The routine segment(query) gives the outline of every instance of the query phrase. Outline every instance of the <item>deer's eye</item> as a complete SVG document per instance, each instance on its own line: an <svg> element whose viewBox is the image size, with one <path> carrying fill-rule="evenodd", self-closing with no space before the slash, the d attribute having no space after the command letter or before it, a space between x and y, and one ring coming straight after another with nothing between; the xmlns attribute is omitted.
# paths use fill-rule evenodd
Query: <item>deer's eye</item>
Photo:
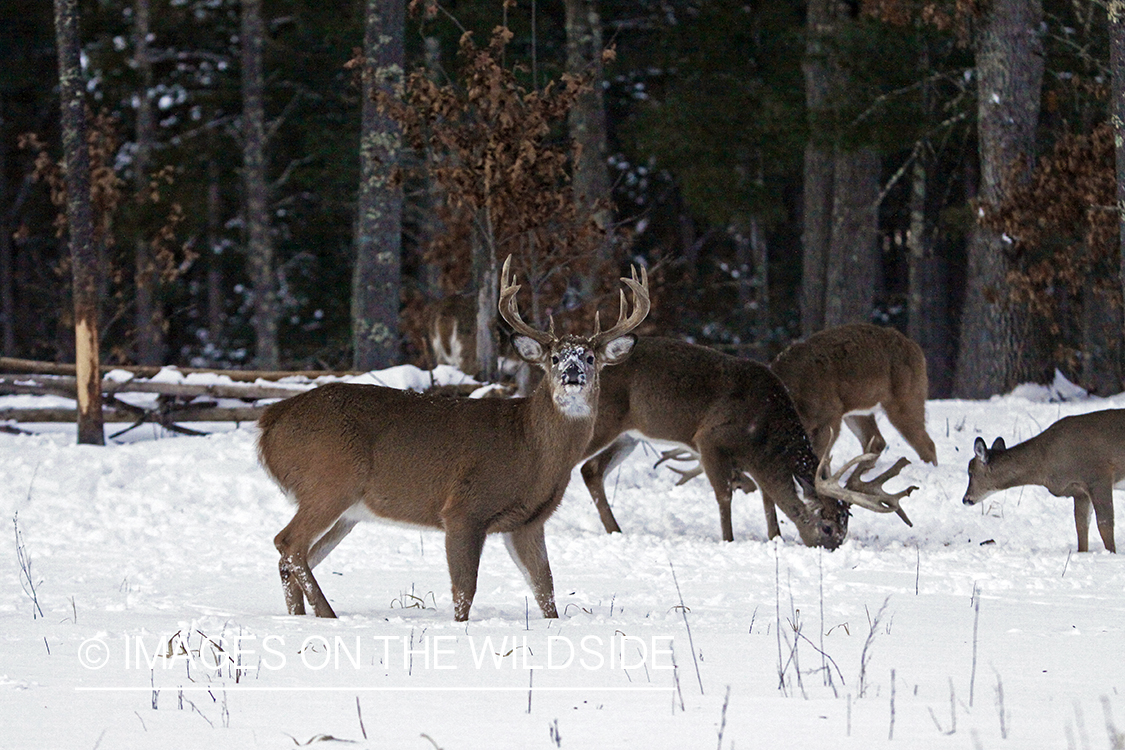
<svg viewBox="0 0 1125 750"><path fill-rule="evenodd" d="M553 364L557 365L559 362L559 357L556 355L552 355L551 359L552 363Z"/></svg>
<svg viewBox="0 0 1125 750"><path fill-rule="evenodd" d="M593 365L595 360L594 356L592 354L588 354L586 358L586 361L588 365Z"/></svg>

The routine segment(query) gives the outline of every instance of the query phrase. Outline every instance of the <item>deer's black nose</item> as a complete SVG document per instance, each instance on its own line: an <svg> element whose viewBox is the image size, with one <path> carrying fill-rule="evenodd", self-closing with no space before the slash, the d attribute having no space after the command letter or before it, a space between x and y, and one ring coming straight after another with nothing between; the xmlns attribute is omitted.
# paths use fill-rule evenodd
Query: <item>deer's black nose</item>
<svg viewBox="0 0 1125 750"><path fill-rule="evenodd" d="M565 369L563 373L563 383L566 385L582 385L585 381L585 374L581 367L576 363L570 363Z"/></svg>

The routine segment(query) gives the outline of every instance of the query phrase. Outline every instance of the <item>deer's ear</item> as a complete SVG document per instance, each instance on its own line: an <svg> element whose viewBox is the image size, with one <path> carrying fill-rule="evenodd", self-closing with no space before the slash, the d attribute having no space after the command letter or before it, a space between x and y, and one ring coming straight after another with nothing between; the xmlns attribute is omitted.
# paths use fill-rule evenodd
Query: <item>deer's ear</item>
<svg viewBox="0 0 1125 750"><path fill-rule="evenodd" d="M1006 446L1005 442L1002 437L997 437L994 442L990 450L992 452L1002 452L1006 450Z"/></svg>
<svg viewBox="0 0 1125 750"><path fill-rule="evenodd" d="M545 360L546 354L541 344L537 341L527 336L519 334L514 334L511 339L512 343L520 357L526 361L533 364L539 364Z"/></svg>
<svg viewBox="0 0 1125 750"><path fill-rule="evenodd" d="M974 442L974 453L977 458L984 463L988 463L988 454L985 441L981 438L977 437Z"/></svg>
<svg viewBox="0 0 1125 750"><path fill-rule="evenodd" d="M626 359L632 352L637 340L636 336L632 334L625 334L609 341L602 345L599 357L603 365L613 365L618 364Z"/></svg>

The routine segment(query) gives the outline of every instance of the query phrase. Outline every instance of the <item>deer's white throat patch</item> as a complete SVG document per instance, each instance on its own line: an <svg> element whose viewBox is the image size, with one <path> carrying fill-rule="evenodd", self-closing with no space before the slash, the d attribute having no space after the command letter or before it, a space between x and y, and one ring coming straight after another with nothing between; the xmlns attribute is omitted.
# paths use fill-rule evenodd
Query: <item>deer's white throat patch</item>
<svg viewBox="0 0 1125 750"><path fill-rule="evenodd" d="M591 416L592 410L589 400L589 392L582 386L569 386L560 386L559 391L555 393L554 400L560 412L567 417L576 418L585 418Z"/></svg>

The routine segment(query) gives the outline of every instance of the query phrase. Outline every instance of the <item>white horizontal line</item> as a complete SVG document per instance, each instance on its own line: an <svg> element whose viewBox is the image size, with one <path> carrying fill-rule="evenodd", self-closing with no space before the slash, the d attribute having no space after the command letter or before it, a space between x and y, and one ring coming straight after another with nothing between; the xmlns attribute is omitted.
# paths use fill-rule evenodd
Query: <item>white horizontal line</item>
<svg viewBox="0 0 1125 750"><path fill-rule="evenodd" d="M581 692L588 691L611 692L665 692L674 690L674 687L613 687L591 686L567 687L528 687L510 686L482 687L478 686L454 687L405 686L399 687L382 687L360 686L353 687L295 686L263 686L217 685L215 686L137 686L78 686L73 689L80 692L141 692L164 691L191 692L388 692L525 692L529 690L536 692Z"/></svg>

